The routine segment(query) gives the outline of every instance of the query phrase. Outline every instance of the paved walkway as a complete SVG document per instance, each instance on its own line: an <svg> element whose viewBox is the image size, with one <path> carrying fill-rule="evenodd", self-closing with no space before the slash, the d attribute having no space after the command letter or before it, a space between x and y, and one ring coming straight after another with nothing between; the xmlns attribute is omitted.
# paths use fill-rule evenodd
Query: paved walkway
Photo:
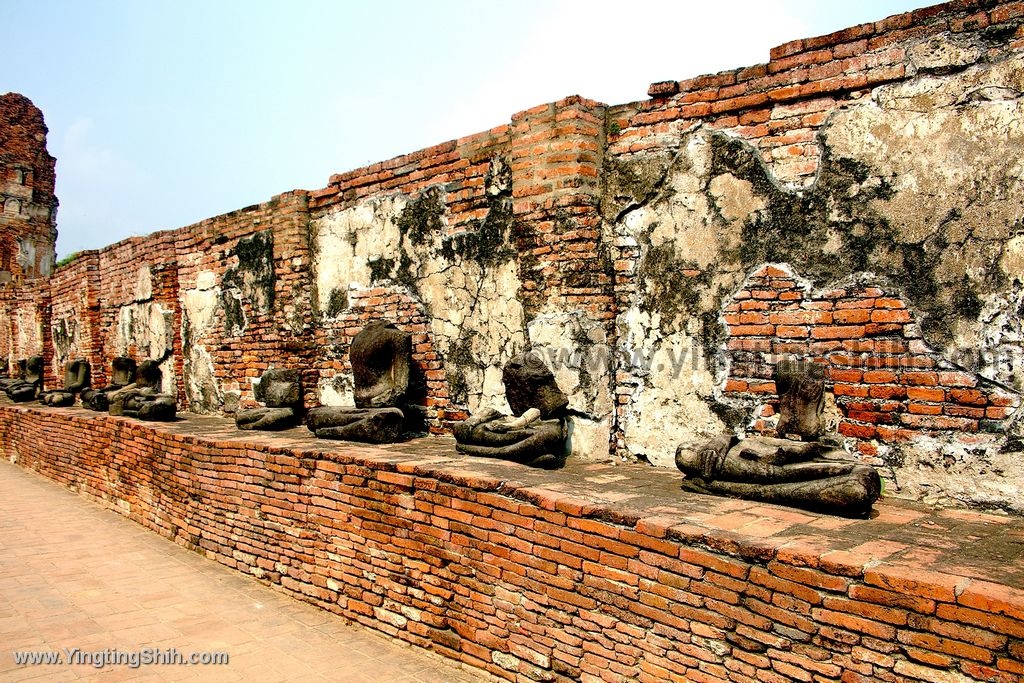
<svg viewBox="0 0 1024 683"><path fill-rule="evenodd" d="M0 459L0 681L126 680L309 681L424 683L468 683L489 679L486 675L345 623L343 619L288 597L187 550L16 465ZM127 658L147 648L188 654L216 651L230 654L228 666L105 666L56 664L16 665L13 653L36 651L62 654L74 648L90 654L114 648Z"/></svg>

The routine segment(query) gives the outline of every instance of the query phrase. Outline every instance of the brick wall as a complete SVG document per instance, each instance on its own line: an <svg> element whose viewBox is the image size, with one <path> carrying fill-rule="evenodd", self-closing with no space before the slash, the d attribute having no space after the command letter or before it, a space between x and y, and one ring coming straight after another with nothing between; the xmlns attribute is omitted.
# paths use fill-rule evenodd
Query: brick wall
<svg viewBox="0 0 1024 683"><path fill-rule="evenodd" d="M812 38L794 40L772 49L767 63L680 80L653 83L648 90L651 100L614 109L611 113L618 132L609 142L609 154L633 153L663 146L666 136L682 124L701 122L744 138L754 144L782 182L810 182L818 168L819 148L814 142L815 135L831 111L842 104L869 96L871 88L906 78L915 69L908 56L908 43L948 32L952 35L981 32L992 26L1010 28L1009 48L1024 48L1024 32L1014 23L1024 12L1024 5L1018 2L987 3L976 0L958 0L912 11ZM1003 48L1003 39L994 40L993 53Z"/></svg>
<svg viewBox="0 0 1024 683"><path fill-rule="evenodd" d="M104 386L107 380L107 365L104 361L100 331L99 314L100 281L99 274L99 255L95 250L82 253L72 262L57 271L50 280L51 306L48 324L54 347L48 370L58 381L57 387L63 384L65 363L84 357L90 364L92 381L95 386Z"/></svg>
<svg viewBox="0 0 1024 683"><path fill-rule="evenodd" d="M723 391L730 397L752 399L767 398L754 429L773 432L778 398L772 376L775 361L795 356L823 363L842 418L837 427L840 434L862 440L911 441L919 434L944 430L1001 432L1005 427L1005 420L1021 402L1018 394L956 367L933 351L922 338L915 316L898 294L861 283L819 292L797 279L789 268L767 265L750 276L725 309L724 319L728 332L729 376ZM863 441L860 447L871 455L875 449Z"/></svg>
<svg viewBox="0 0 1024 683"><path fill-rule="evenodd" d="M200 412L217 412L223 406L223 392L237 392L242 405L254 406L253 383L268 367L283 367L309 371L314 355L313 341L309 335L314 319L311 296L307 193L298 191L277 196L269 201L206 220L174 232L174 249L179 291L173 304L181 319L177 333L181 340L185 382L192 382L184 397L184 404ZM209 367L210 377L198 378Z"/></svg>
<svg viewBox="0 0 1024 683"><path fill-rule="evenodd" d="M240 437L229 421L204 423L204 436L194 435L187 424L157 425L72 410L0 407L0 453L209 558L359 623L511 680L584 681L941 681L946 680L1017 681L1024 671L1024 568L1017 557L990 557L1001 541L1024 532L1012 518L961 511L928 512L916 507L882 504L877 519L855 522L733 500L693 495L680 498L677 486L647 468L609 465L564 473L537 472L510 463L451 462L449 441L435 438L386 449L319 442L276 444L270 436ZM617 503L623 482L645 495L643 503ZM565 491L587 489L582 498Z"/></svg>
<svg viewBox="0 0 1024 683"><path fill-rule="evenodd" d="M316 276L315 223L336 212L385 197L400 196L413 202L437 191L444 213L429 229L452 242L478 233L496 203L486 184L498 159L509 166L510 230L523 329L469 330L486 336L527 335L526 327L542 316L581 312L603 326L609 347L619 349L625 313L653 277L642 268L646 248L623 230L607 178L611 165L653 154L677 155L681 132L697 124L749 142L777 180L808 188L822 167L819 134L829 117L870 100L873 87L910 80L926 72L942 78L948 67L925 68L919 51L924 40L969 41L985 47L977 62L1000 59L1024 47L1024 3L962 0L779 46L766 64L651 85L649 101L609 106L575 96L519 112L505 125L331 177L324 189L286 193L269 201L177 230L123 240L62 268L52 283L53 310L40 293L45 335L16 337L19 323L35 304L36 290L7 286L0 344L10 360L45 351L50 375L59 378L61 361L43 338L74 321L79 335L74 351L89 355L97 383L104 381L110 360L120 353L160 357L182 408L218 412L234 396L241 405L252 405L251 383L268 365L299 367L306 371L307 405L317 403L316 385L345 370L345 350L353 323L373 316L389 318L418 337L417 365L427 379L425 399L437 432L470 408L464 397L452 398L455 334L438 329L437 301L390 275L352 291L351 307L338 319L321 310L312 280ZM913 323L880 321L883 316L909 316L914 302L894 295L905 308L862 309L869 323L787 325L759 335L728 323L729 344L754 343L754 353L777 355L785 349L805 349L816 359L827 360L842 416L841 433L861 441L899 441L938 431L964 436L997 428L1018 401L974 376L952 375ZM238 251L264 231L272 237L272 305L267 310L247 293ZM619 424L649 386L635 369L615 366L608 370L617 404L611 419L610 444L621 454L628 453ZM845 365L836 344L866 348L907 347L896 355L933 366L886 375L891 369ZM732 362L730 384L715 388L728 399L769 392L771 386L732 351L718 359ZM216 304L202 332L195 330L186 305L209 300ZM860 291L841 298L801 303L855 306L872 298ZM142 320L163 316L168 343L160 345ZM45 171L36 174L40 202L53 195ZM705 269L685 267L680 281L703 282ZM717 310L693 312L700 325L719 319ZM760 428L771 428L771 400L760 411ZM233 330L227 305L244 325ZM833 333L853 336L832 340L815 336ZM731 282L718 288L727 294L737 291ZM904 325L902 337L884 325ZM449 262L464 267L464 253ZM711 287L693 297L707 300ZM780 336L804 331L808 338ZM788 311L771 309L777 319Z"/></svg>
<svg viewBox="0 0 1024 683"><path fill-rule="evenodd" d="M54 248L56 237L55 221L57 200L54 194L55 176L55 160L47 151L45 142L47 131L42 114L27 98L15 93L0 94L0 281L19 281L49 275L54 264Z"/></svg>
<svg viewBox="0 0 1024 683"><path fill-rule="evenodd" d="M25 283L16 289L9 286L0 290L5 296L0 298L10 334L7 344L9 367L13 368L17 360L26 359L30 356L52 354L52 346L48 322L50 303L50 283L44 279L37 279ZM51 367L47 366L44 375L45 386L53 386L54 374Z"/></svg>
<svg viewBox="0 0 1024 683"><path fill-rule="evenodd" d="M529 255L521 272L523 299L529 317L545 309L572 309L585 311L588 315L609 325L614 316L611 282L602 253L600 219L598 208L601 165L604 145L605 105L578 97L571 97L548 105L541 105L513 116L511 158L513 177L513 206L517 221L516 246L520 253Z"/></svg>

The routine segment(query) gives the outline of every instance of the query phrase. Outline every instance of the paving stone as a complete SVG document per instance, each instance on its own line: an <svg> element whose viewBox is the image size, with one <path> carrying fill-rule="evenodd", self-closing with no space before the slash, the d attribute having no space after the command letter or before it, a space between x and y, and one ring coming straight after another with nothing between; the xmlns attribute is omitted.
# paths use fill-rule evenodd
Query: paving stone
<svg viewBox="0 0 1024 683"><path fill-rule="evenodd" d="M293 599L182 548L58 486L5 461L0 461L0 677L5 681L182 681L187 680L454 683L492 680L486 673L467 669L435 655L400 644ZM225 651L231 658L227 666L109 666L99 669L86 665L15 665L13 651L58 651L76 647L84 650L114 648L127 652L147 647L174 648L180 652Z"/></svg>

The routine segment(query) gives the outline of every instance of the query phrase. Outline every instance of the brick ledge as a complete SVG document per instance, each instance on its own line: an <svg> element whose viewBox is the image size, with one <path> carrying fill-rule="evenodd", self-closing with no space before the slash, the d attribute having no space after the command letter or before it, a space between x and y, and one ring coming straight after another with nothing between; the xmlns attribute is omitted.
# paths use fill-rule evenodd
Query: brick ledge
<svg viewBox="0 0 1024 683"><path fill-rule="evenodd" d="M540 565L499 570L493 580L507 592L516 585L533 600L566 601L580 614L615 609L593 598L621 586L666 591L666 572L688 586L684 598L699 602L692 625L714 617L718 632L751 634L743 619L761 622L772 606L757 599L771 592L807 606L806 627L818 640L838 629L854 638L897 642L909 659L894 658L887 669L899 674L954 669L973 677L1012 680L1012 673L1023 672L1024 634L1024 519L967 510L940 510L896 500L881 501L872 520L847 520L773 506L681 492L677 473L643 466L577 461L556 472L537 471L516 464L459 457L449 437L431 437L380 447L317 440L302 428L276 434L238 432L230 420L185 414L172 424L147 423L80 410L6 405L0 406L0 453L85 494L145 525L237 569L260 575L256 567L275 566L304 551L303 535L319 528L307 515L317 496L351 478L390 510L379 523L384 525L403 509L430 509L432 533L442 529L442 549L459 546L449 535L489 529L482 536L522 562ZM506 676L511 656L522 669L524 658L484 637L472 638L457 626L413 629L407 616L373 605L371 594L355 595L317 578L337 572L320 556L270 579L304 599L399 637ZM176 474L185 461L192 469L201 464L203 474L183 483L193 500L184 506L185 527L162 528L158 504L148 511L138 462ZM261 553L233 541L225 547L220 527L246 515L246 502L293 530L295 548L272 546L284 555L261 562ZM251 499L232 465L236 458L264 464L262 492ZM389 537L360 526L368 546L387 553L403 552L392 544L406 532ZM648 610L655 622L683 631L675 601L664 610ZM472 541L448 560L484 572L473 559L477 544ZM429 561L430 547L407 552L401 562L413 567ZM769 621L756 633L776 639L789 632ZM992 650L960 650L983 633ZM192 505L209 497L215 514L193 513ZM732 647L757 652L760 647L739 639ZM696 665L675 671L682 677L706 670ZM564 572L580 581L558 581ZM549 654L533 652L542 664ZM400 607L421 614L411 603Z"/></svg>

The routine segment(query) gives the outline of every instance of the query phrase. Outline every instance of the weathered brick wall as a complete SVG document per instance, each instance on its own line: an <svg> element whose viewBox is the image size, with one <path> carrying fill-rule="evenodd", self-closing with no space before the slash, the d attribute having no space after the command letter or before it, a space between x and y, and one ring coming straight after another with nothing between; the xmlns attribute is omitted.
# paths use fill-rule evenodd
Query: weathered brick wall
<svg viewBox="0 0 1024 683"><path fill-rule="evenodd" d="M185 404L194 412L219 412L225 407L254 406L253 383L269 367L295 368L306 372L307 389L311 382L314 353L310 333L313 328L315 311L311 308L310 255L306 192L294 192L280 195L267 202L215 217L175 232L175 249L179 292L175 305L180 312Z"/></svg>
<svg viewBox="0 0 1024 683"><path fill-rule="evenodd" d="M778 401L772 373L776 360L797 355L823 363L841 416L837 426L839 434L859 439L862 452L875 454L868 440L911 441L921 432L941 430L1004 432L1006 419L1021 402L1018 395L971 373L961 370L932 350L923 339L915 317L897 294L858 282L841 288L813 292L809 284L799 282L789 270L768 265L750 276L725 309L729 374L724 390L727 396L751 400L765 399L755 430L773 432Z"/></svg>
<svg viewBox="0 0 1024 683"><path fill-rule="evenodd" d="M107 366L103 354L99 317L100 313L99 298L100 294L99 255L97 251L88 251L79 254L74 261L61 268L50 278L51 308L47 322L53 342L53 351L47 372L57 378L59 387L63 384L65 366L67 362L81 358L90 362L92 383L96 386L104 386L107 380Z"/></svg>
<svg viewBox="0 0 1024 683"><path fill-rule="evenodd" d="M57 202L54 192L55 178L55 160L46 150L47 129L41 112L25 97L15 93L0 94L0 282L15 281L50 275L54 264L54 248L56 237L55 221Z"/></svg>
<svg viewBox="0 0 1024 683"><path fill-rule="evenodd" d="M961 0L777 47L766 64L650 86L651 100L611 107L575 96L516 113L506 125L331 177L325 189L295 192L175 231L126 240L98 251L94 270L78 261L60 272L46 329L61 341L74 318L99 379L118 353L160 358L182 408L215 413L253 404L252 381L270 365L303 369L309 405L345 396L347 346L359 322L383 316L415 335L431 429L438 432L480 406L504 407L501 366L530 345L564 361L554 369L573 406L570 446L575 456L617 455L671 466L676 444L693 447L722 430L772 429L772 407L747 394L771 393L764 366L785 352L827 362L841 432L859 450L890 465L913 461L952 443L954 460L980 463L1020 441L1009 415L1024 387L1024 358L947 368L964 348L1021 351L1024 331L1012 320L1024 294L1024 245L1014 232L1024 191L1003 150L1017 141L1024 3ZM805 305L859 305L868 299L893 298L904 307L874 309L754 331L736 328L735 313L746 277L768 264L787 264L808 281ZM932 366L898 371L845 364L836 344L860 348L858 363L883 363L894 355ZM848 293L842 301L813 298L869 273L887 298ZM45 340L13 340L18 323L9 314L0 326L0 345L12 360ZM29 305L33 292L5 289L8 311ZM739 343L756 345L753 359L737 356ZM1024 494L996 504L1024 510ZM975 470L952 472L950 481L983 476ZM62 351L48 357L50 372L58 375ZM781 302L768 315L786 317Z"/></svg>
<svg viewBox="0 0 1024 683"><path fill-rule="evenodd" d="M648 92L652 99L643 103L624 105L611 111L617 132L609 142L609 153L629 153L659 148L674 130L673 124L701 122L750 141L760 152L764 162L771 164L777 178L784 182L807 183L814 179L821 151L814 138L831 111L847 102L868 97L873 87L905 79L918 70L907 50L912 45L920 45L923 39L940 35L979 34L990 36L992 51L1024 48L1024 35L1017 20L1024 14L1024 7L1018 2L988 3L977 0L957 0L912 11L812 38L794 40L772 49L767 63L680 80L652 83Z"/></svg>
<svg viewBox="0 0 1024 683"><path fill-rule="evenodd" d="M520 274L526 312L529 318L548 310L579 310L609 326L614 316L609 276L600 238L600 216L597 209L600 191L600 173L604 147L605 105L578 97L572 97L550 104L536 107L513 116L511 154L513 207L517 222L516 247L522 256Z"/></svg>
<svg viewBox="0 0 1024 683"><path fill-rule="evenodd" d="M189 433L188 425L157 425L77 411L8 407L0 408L0 454L64 485L199 553L346 618L514 681L855 681L1017 681L1024 672L1024 596L1020 558L987 556L1003 540L1023 532L1011 518L967 512L929 513L914 507L884 506L877 520L856 522L700 495L681 500L676 485L656 487L642 503L616 504L610 489L574 496L582 481L506 463L452 463L449 440L433 439L387 449L320 443L278 445L262 434L243 440L228 422L218 431L207 421L204 437ZM592 473L637 487L647 468L608 465L613 471Z"/></svg>
<svg viewBox="0 0 1024 683"><path fill-rule="evenodd" d="M883 466L891 491L938 500L945 494L962 503L1020 508L1019 472L1006 452L1017 450L1021 334L1016 323L1022 277L1015 265L1014 233L1024 189L1000 159L1008 140L981 121L1018 119L1024 4L964 2L936 6L775 48L766 64L680 81L655 83L648 102L609 107L600 207L614 274L617 358L614 447L619 452L671 467L675 445L693 449L721 430L773 431L775 398L770 365L784 356L797 356L825 363L835 428L870 462ZM799 276L799 284L770 278L752 288L746 280L768 266ZM1007 99L974 100L982 92L1007 92ZM967 189L979 177L981 192ZM991 485L1003 493L978 492Z"/></svg>
<svg viewBox="0 0 1024 683"><path fill-rule="evenodd" d="M18 288L14 288L9 285L0 289L0 300L6 323L4 331L8 332L6 361L9 369L13 370L18 360L37 355L47 356L52 353L52 344L48 322L50 303L50 282L45 279L36 279L25 283ZM55 376L51 368L47 366L44 377L44 384L52 387Z"/></svg>

